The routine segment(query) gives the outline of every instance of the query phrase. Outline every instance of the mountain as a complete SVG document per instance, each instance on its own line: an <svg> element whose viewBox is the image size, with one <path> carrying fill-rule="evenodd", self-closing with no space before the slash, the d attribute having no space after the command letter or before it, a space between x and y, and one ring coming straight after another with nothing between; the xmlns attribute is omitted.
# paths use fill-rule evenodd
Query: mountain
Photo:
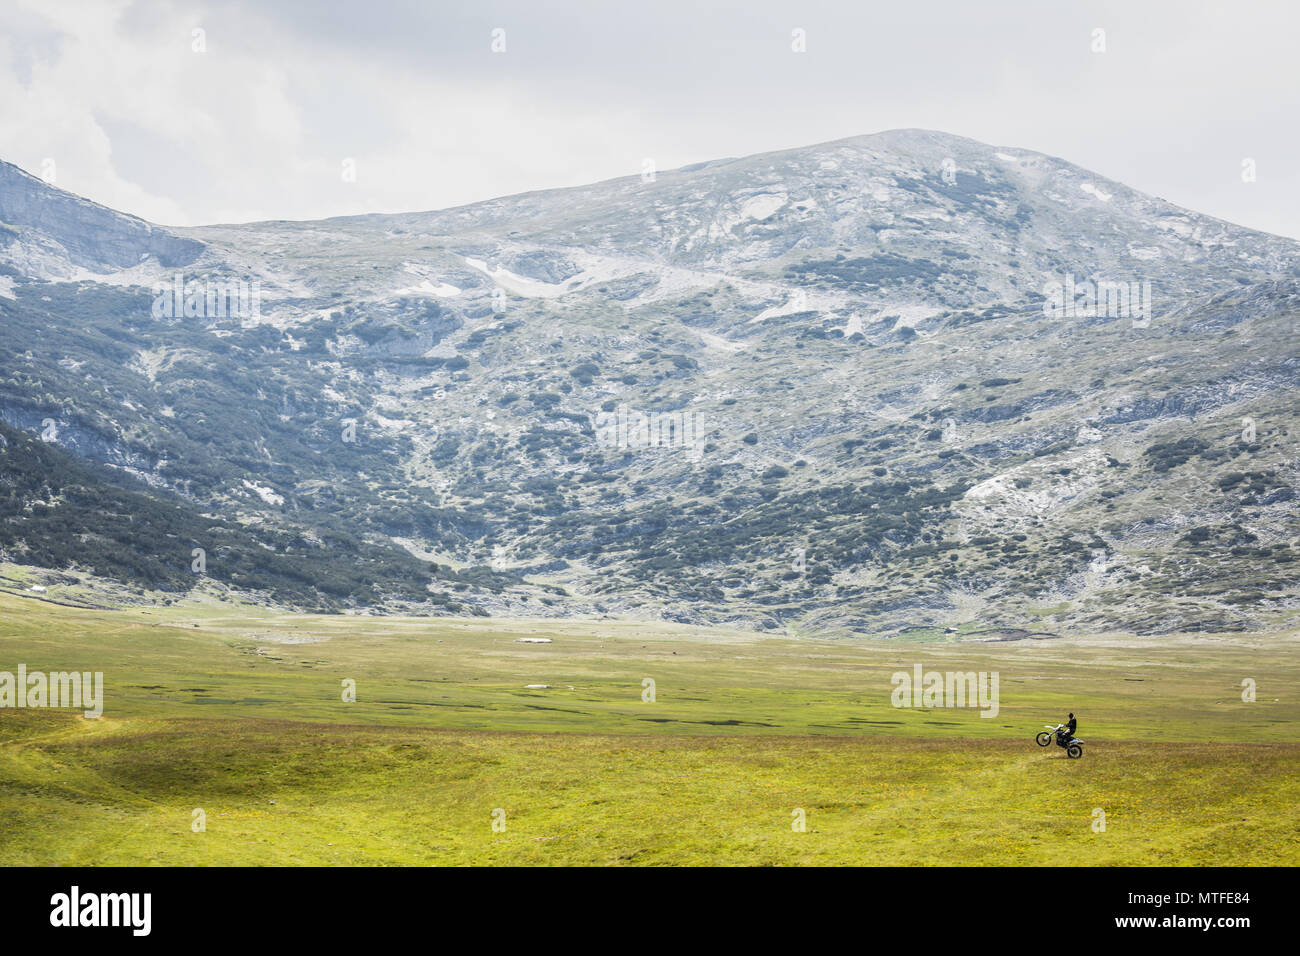
<svg viewBox="0 0 1300 956"><path fill-rule="evenodd" d="M202 243L176 236L135 217L125 215L51 187L11 164L0 162L0 241L5 243L4 259L30 275L54 278L75 278L116 273L146 263L171 268L189 265L203 252Z"/></svg>
<svg viewBox="0 0 1300 956"><path fill-rule="evenodd" d="M31 509L62 507L60 495L15 482L0 447L0 557L165 589L312 607L426 613L641 616L826 635L952 630L1004 636L1081 629L1137 632L1268 630L1293 625L1297 611L1296 410L1300 244L1189 212L1051 157L928 131L904 130L432 212L163 230L55 190L8 166L0 174L0 421L60 446L68 467L92 469L110 486L246 531L203 576L188 569L207 532L189 523L171 540L114 527L107 538L148 552L151 575L79 559L67 524L32 523ZM330 580L365 554L375 571L361 587ZM92 509L80 510L88 536L100 535Z"/></svg>

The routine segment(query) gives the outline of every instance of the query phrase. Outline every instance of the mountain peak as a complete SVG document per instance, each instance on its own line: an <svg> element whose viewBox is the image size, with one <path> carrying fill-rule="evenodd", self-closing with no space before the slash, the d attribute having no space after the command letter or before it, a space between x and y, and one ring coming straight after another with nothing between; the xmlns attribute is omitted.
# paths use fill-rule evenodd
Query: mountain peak
<svg viewBox="0 0 1300 956"><path fill-rule="evenodd" d="M0 421L58 444L96 474L11 437L12 454L68 474L52 483L25 466L24 522L0 526L0 547L59 563L89 553L65 542L33 547L62 517L44 502L73 494L101 573L187 588L192 548L209 554L213 594L262 588L259 600L314 606L525 615L626 614L844 635L961 625L979 612L1001 627L1163 630L1267 628L1286 603L1296 464L1281 440L1294 421L1298 244L1200 216L1044 155L919 129L889 132L423 213L200 227L171 234L9 172L0 174L0 206L7 226L0 308L7 375L0 376ZM148 526L114 522L125 475L143 478ZM231 287L251 310L212 308ZM143 550L154 563L118 560Z"/></svg>

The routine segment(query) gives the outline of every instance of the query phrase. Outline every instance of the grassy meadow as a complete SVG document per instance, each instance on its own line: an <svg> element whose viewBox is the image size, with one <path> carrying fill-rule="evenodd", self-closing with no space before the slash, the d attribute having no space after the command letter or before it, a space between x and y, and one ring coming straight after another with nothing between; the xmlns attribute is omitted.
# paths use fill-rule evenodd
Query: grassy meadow
<svg viewBox="0 0 1300 956"><path fill-rule="evenodd" d="M1300 864L1300 744L1293 739L1300 672L1296 635L1139 638L1123 635L1043 640L795 640L659 623L419 619L294 615L214 603L113 611L73 608L0 593L0 671L103 671L103 717L67 710L0 709L0 865L607 864L1209 865ZM997 671L1001 704L994 718L972 708L895 708L890 675L920 663L926 671ZM1079 717L1084 759L1034 745L1033 734L1072 710ZM1246 677L1256 682L1256 701L1241 700ZM643 701L644 680L654 681L654 701ZM355 682L355 702L344 702L345 682Z"/></svg>

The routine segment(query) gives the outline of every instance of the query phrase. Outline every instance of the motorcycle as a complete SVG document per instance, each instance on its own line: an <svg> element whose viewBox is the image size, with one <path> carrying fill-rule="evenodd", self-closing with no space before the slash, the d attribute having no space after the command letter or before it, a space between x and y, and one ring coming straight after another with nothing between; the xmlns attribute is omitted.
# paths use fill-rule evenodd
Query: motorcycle
<svg viewBox="0 0 1300 956"><path fill-rule="evenodd" d="M1067 757L1076 759L1081 757L1083 753L1082 740L1070 736L1066 733L1064 725L1059 724L1054 727L1050 725L1045 725L1046 730L1038 733L1035 739L1039 746L1044 747L1049 746L1054 737L1058 745L1066 749Z"/></svg>

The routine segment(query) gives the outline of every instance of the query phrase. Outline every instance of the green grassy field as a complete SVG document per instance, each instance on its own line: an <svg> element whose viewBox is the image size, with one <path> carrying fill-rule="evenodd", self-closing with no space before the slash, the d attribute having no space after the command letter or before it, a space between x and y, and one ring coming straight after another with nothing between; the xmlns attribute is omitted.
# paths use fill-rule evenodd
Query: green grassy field
<svg viewBox="0 0 1300 956"><path fill-rule="evenodd" d="M1295 699L1300 677L1296 635L1148 638L1124 636L1002 642L786 640L715 629L609 621L541 622L289 615L220 605L110 611L76 609L0 594L0 669L103 671L106 703L98 720L67 710L0 710L0 863L7 864L1050 864L1296 864L1300 859ZM998 671L1001 709L992 719L973 709L892 707L890 676L919 664L932 671ZM1075 711L1087 754L1078 761L1033 743L1034 732ZM1257 682L1257 700L1241 701L1243 678ZM356 702L342 701L343 681L355 681ZM645 678L655 681L655 701L641 700ZM191 829L197 808L206 816L202 833Z"/></svg>

